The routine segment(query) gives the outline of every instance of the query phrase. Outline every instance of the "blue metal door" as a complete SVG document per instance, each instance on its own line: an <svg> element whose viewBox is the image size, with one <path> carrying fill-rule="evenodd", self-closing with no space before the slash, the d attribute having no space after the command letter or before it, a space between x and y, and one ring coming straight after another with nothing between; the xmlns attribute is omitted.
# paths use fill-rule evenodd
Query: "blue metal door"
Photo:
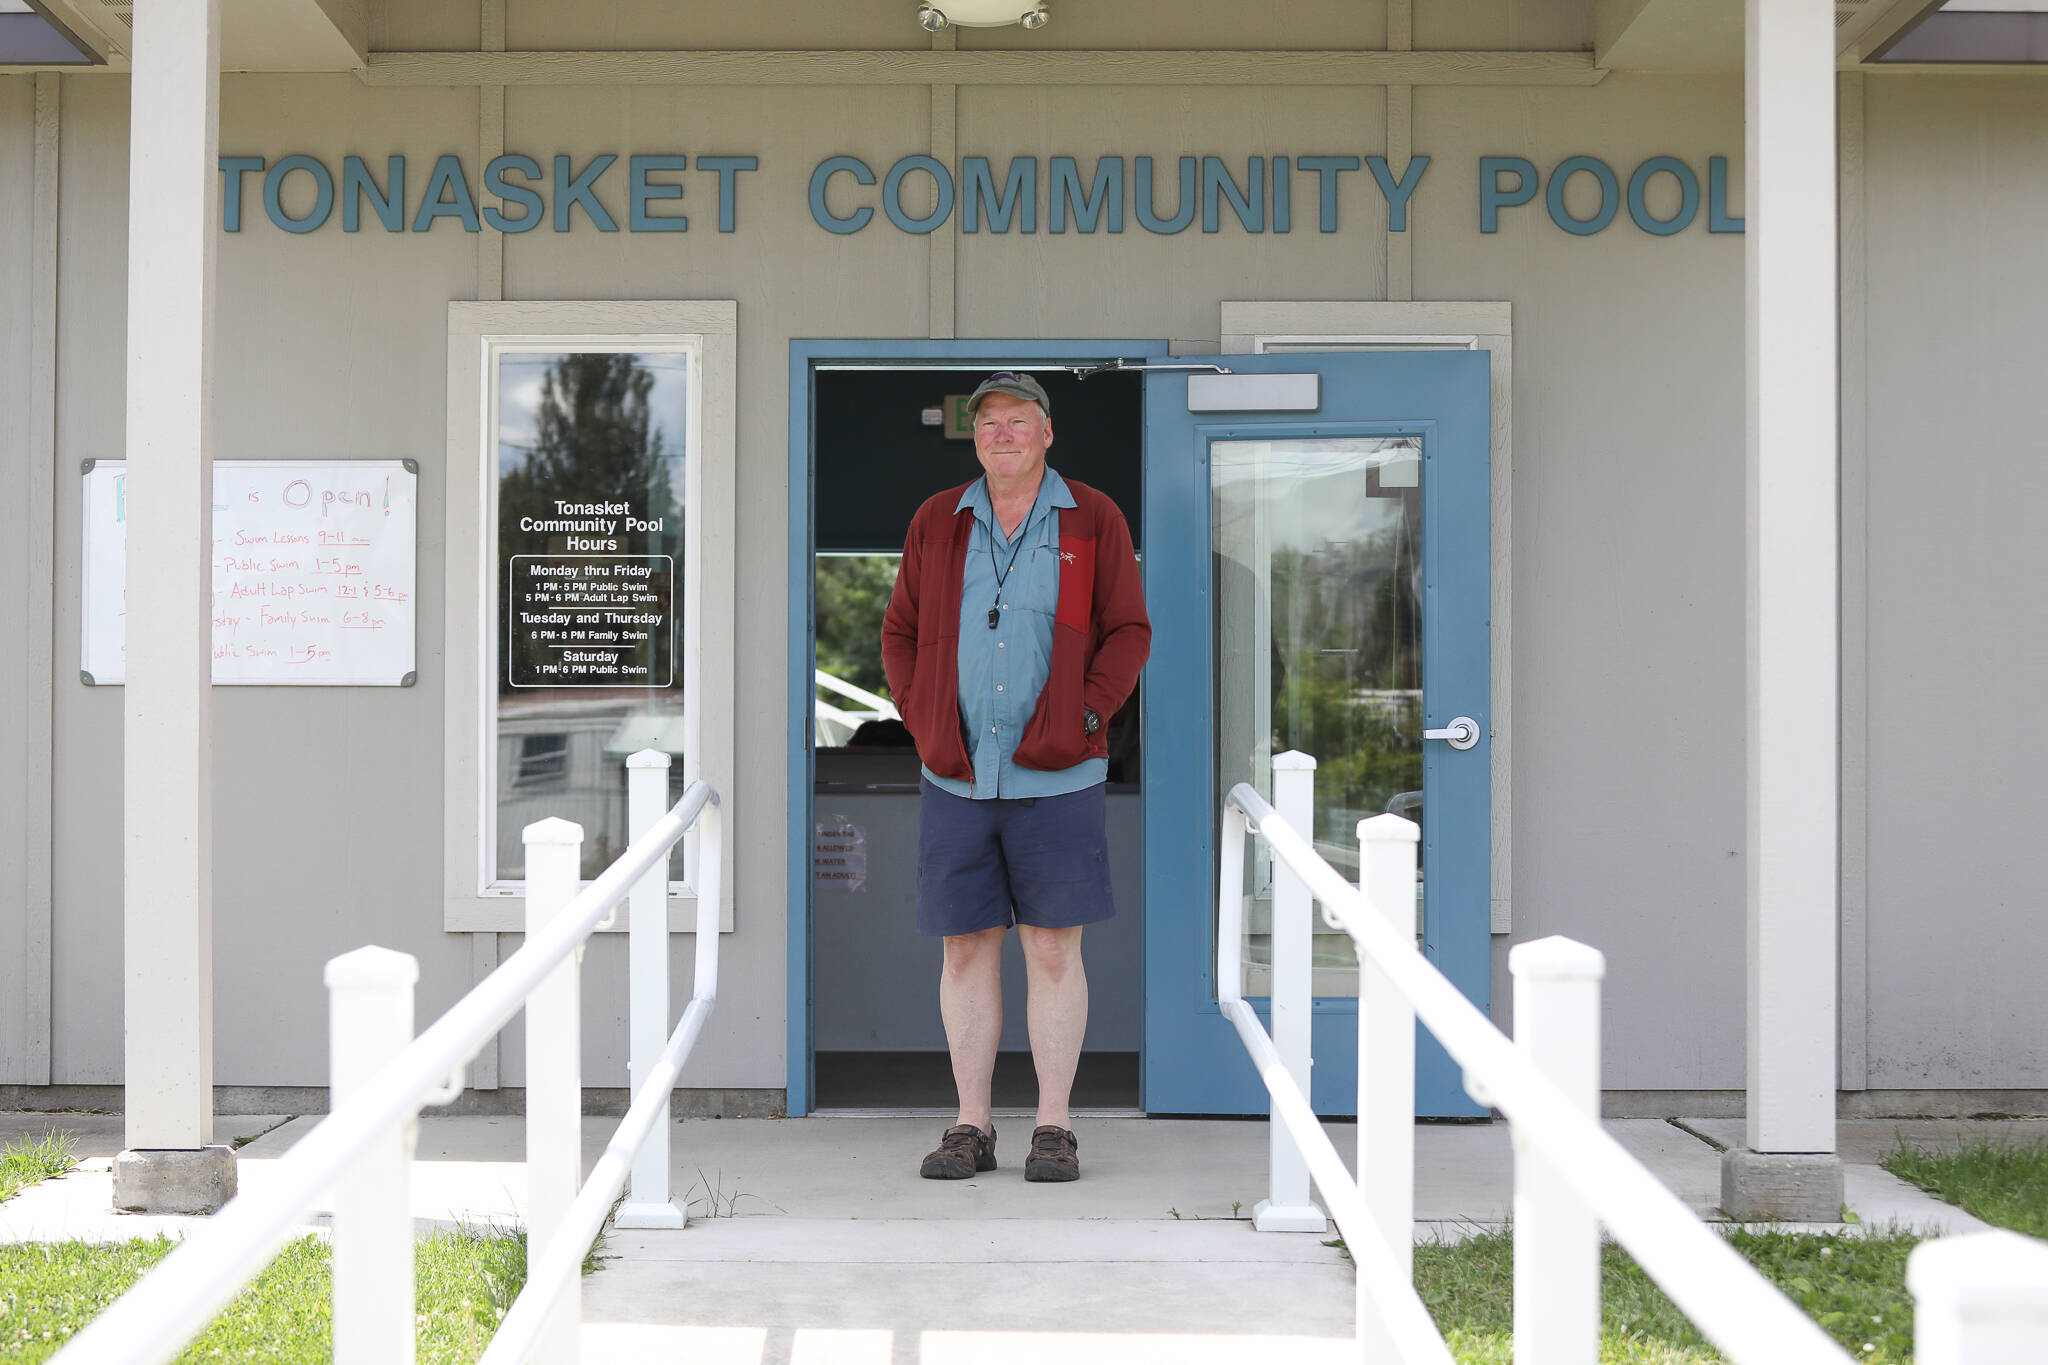
<svg viewBox="0 0 2048 1365"><path fill-rule="evenodd" d="M1148 540L1143 569L1155 640L1143 681L1146 900L1144 1106L1151 1113L1261 1113L1268 1107L1264 1089L1215 999L1216 847L1221 792L1249 780L1270 798L1271 756L1295 747L1317 758L1317 849L1355 881L1357 820L1389 808L1423 822L1417 932L1423 951L1482 1008L1489 993L1490 872L1490 603L1489 356L1475 350L1225 356L1232 377L1203 379L1168 369L1145 374L1144 504ZM1322 1114L1353 1113L1356 1081L1356 965L1343 934L1317 934L1312 1102ZM1418 1037L1417 1108L1422 1116L1481 1117L1448 1057L1426 1032ZM1246 859L1245 997L1263 997L1271 866L1254 851ZM1476 722L1477 744L1463 750L1420 734L1465 717Z"/></svg>

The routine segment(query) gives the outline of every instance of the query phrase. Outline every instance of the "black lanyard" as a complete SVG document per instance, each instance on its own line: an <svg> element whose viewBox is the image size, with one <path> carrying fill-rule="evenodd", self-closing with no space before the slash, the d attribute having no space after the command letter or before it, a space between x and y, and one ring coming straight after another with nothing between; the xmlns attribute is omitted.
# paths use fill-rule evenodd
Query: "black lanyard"
<svg viewBox="0 0 2048 1365"><path fill-rule="evenodd" d="M990 524L987 531L989 553L992 571L997 576L997 590L995 599L987 615L989 630L998 629L1002 593L1022 546L1024 533L1030 522L1030 514L1019 524L1016 541L1012 546L1009 564L999 570L996 561L994 542L997 519L991 500L990 513Z"/></svg>

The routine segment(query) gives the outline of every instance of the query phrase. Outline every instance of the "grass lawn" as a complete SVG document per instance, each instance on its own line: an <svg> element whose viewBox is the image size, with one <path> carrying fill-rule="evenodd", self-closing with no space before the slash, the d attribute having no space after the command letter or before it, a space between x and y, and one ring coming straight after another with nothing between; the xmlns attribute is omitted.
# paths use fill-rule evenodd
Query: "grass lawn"
<svg viewBox="0 0 2048 1365"><path fill-rule="evenodd" d="M42 1362L175 1247L169 1239L161 1237L108 1245L65 1243L0 1246L0 1362ZM464 1365L477 1359L525 1281L524 1236L467 1231L432 1234L418 1241L416 1261L418 1359L422 1365ZM330 1252L326 1241L309 1235L288 1243L275 1260L178 1359L184 1363L227 1359L326 1364L332 1357Z"/></svg>
<svg viewBox="0 0 2048 1365"><path fill-rule="evenodd" d="M1894 1365L1912 1359L1912 1302L1905 1286L1906 1259L1919 1239L1909 1236L1834 1237L1810 1234L1734 1232L1731 1244L1860 1360ZM1459 1244L1415 1248L1416 1287L1460 1361L1472 1365L1509 1365L1513 1355L1513 1244L1510 1232L1479 1234ZM1602 1365L1708 1365L1723 1359L1620 1246L1608 1244L1603 1248Z"/></svg>
<svg viewBox="0 0 2048 1365"><path fill-rule="evenodd" d="M1883 1167L1902 1179L1991 1223L2039 1238L2048 1238L2048 1144L2018 1144L1987 1140L1966 1143L1949 1151L1924 1151L1908 1145L1902 1138L1897 1149L1882 1160Z"/></svg>
<svg viewBox="0 0 2048 1365"><path fill-rule="evenodd" d="M52 1130L36 1141L24 1139L0 1148L0 1202L7 1200L23 1189L68 1170L75 1164L72 1139L68 1133Z"/></svg>

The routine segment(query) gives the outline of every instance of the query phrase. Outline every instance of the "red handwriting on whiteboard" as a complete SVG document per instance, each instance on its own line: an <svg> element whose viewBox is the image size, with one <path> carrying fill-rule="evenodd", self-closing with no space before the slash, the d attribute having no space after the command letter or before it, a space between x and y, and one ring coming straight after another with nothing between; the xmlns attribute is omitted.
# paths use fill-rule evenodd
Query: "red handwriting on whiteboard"
<svg viewBox="0 0 2048 1365"><path fill-rule="evenodd" d="M374 660L386 649L382 641L343 644L342 630L411 637L414 586L369 520L385 526L392 513L389 482L374 491L328 484L333 472L309 470L273 474L254 486L242 485L243 499L215 507L210 614L214 638L213 655L227 678L248 679L303 670L310 679L356 670L351 659ZM353 475L337 482L356 484Z"/></svg>

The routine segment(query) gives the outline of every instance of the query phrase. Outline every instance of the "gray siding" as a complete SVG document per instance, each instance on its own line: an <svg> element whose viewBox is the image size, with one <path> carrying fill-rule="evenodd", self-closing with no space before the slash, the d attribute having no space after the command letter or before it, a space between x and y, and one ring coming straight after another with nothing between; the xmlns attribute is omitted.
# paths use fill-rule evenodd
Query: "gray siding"
<svg viewBox="0 0 2048 1365"><path fill-rule="evenodd" d="M1873 81L1870 86L1869 670L1869 1082L1872 1087L2037 1087L2048 1085L2048 996L2039 985L2048 939L2041 853L2048 821L2048 734L2040 704L2048 682L2048 621L2040 588L2048 572L2048 476L2041 431L2042 318L2048 317L2048 247L2039 228L2048 203L2048 107L2033 81Z"/></svg>

